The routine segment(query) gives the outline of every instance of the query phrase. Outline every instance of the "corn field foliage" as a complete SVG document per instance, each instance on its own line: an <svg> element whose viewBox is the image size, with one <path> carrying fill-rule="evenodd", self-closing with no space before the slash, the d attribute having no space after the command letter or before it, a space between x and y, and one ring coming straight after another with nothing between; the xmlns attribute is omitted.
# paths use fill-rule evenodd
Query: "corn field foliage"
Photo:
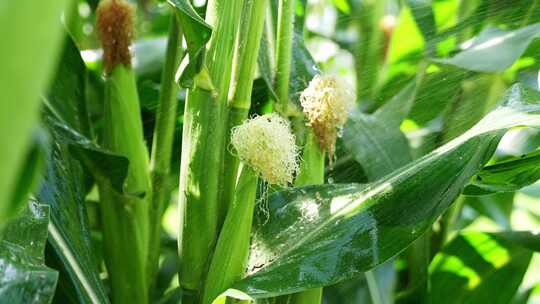
<svg viewBox="0 0 540 304"><path fill-rule="evenodd" d="M540 0L56 0L52 1L0 0L0 231L0 303L224 304L229 303L293 304L414 303L540 303L540 233Z"/></svg>

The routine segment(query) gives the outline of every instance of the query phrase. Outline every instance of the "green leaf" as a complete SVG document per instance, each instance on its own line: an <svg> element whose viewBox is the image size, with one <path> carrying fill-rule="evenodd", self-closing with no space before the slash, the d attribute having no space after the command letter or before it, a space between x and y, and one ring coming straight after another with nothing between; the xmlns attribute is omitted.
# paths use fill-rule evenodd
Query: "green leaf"
<svg viewBox="0 0 540 304"><path fill-rule="evenodd" d="M382 106L373 114L374 118L380 121L384 122L392 127L398 128L405 118L408 116L410 112L416 97L417 88L417 84L418 80L413 80L413 81L400 90L400 92Z"/></svg>
<svg viewBox="0 0 540 304"><path fill-rule="evenodd" d="M73 40L68 36L64 43L64 48L56 72L54 80L50 87L46 102L50 107L54 109L55 114L60 117L69 125L83 134L88 135L90 131L88 115L86 109L86 98L85 94L87 77L87 69L78 49Z"/></svg>
<svg viewBox="0 0 540 304"><path fill-rule="evenodd" d="M429 303L445 304L458 303L509 303L514 296L525 274L532 256L531 246L537 251L540 239L537 235L524 232L515 232L496 234L476 232L467 232L457 236L436 255L430 267L431 286Z"/></svg>
<svg viewBox="0 0 540 304"><path fill-rule="evenodd" d="M437 32L437 30L434 13L432 7L432 0L405 0L406 4L410 7L411 11L416 22L426 41L430 40Z"/></svg>
<svg viewBox="0 0 540 304"><path fill-rule="evenodd" d="M540 237L537 232L523 231L501 231L503 232L492 233L496 239L500 239L500 242L506 242L510 244L520 246L534 252L540 252Z"/></svg>
<svg viewBox="0 0 540 304"><path fill-rule="evenodd" d="M488 28L483 31L476 37L465 43L466 47L460 52L451 58L437 59L433 59L434 62L445 64L454 65L467 70L482 72L497 72L505 70L509 67L523 54L530 43L540 35L540 22L517 30L505 30L494 28Z"/></svg>
<svg viewBox="0 0 540 304"><path fill-rule="evenodd" d="M313 58L305 46L303 30L303 23L299 26L299 16L297 18L293 36L292 48L293 52L291 60L291 72L289 92L289 100L300 109L299 97L301 92L306 88L315 75L320 74L318 66Z"/></svg>
<svg viewBox="0 0 540 304"><path fill-rule="evenodd" d="M47 125L58 135L56 139L59 143L70 145L73 149L74 155L85 164L94 176L101 178L108 179L113 187L120 193L125 193L124 188L124 183L127 177L129 164L129 160L125 157L111 152L102 148L55 118L48 117Z"/></svg>
<svg viewBox="0 0 540 304"><path fill-rule="evenodd" d="M444 69L439 72L431 73L427 74L420 85L416 98L410 113L409 118L415 121L415 123L422 126L427 124L449 108L453 99L459 94L461 87L461 83L467 74L456 68Z"/></svg>
<svg viewBox="0 0 540 304"><path fill-rule="evenodd" d="M343 138L344 145L354 158L361 165L370 181L376 180L400 167L412 161L407 140L399 128L400 123L407 115L412 105L414 98L416 87L414 82L405 87L401 92L371 115L356 111L352 113L344 127Z"/></svg>
<svg viewBox="0 0 540 304"><path fill-rule="evenodd" d="M512 158L487 166L474 176L469 185L464 189L464 194L469 195L481 195L490 194L498 192L507 192L516 191L524 187L535 183L540 177L540 150L532 153Z"/></svg>
<svg viewBox="0 0 540 304"><path fill-rule="evenodd" d="M521 291L518 292L515 296L510 303L513 304L524 304L531 303L531 301L536 290L538 290L540 285L537 284L525 290Z"/></svg>
<svg viewBox="0 0 540 304"><path fill-rule="evenodd" d="M388 49L387 59L388 71L384 82L395 82L395 78L402 75L406 75L413 76L417 69L417 64L420 60L425 43L422 33L415 22L414 17L409 7L404 7L400 12L398 19L399 21L393 32Z"/></svg>
<svg viewBox="0 0 540 304"><path fill-rule="evenodd" d="M91 169L92 173L110 180L112 185L119 193L123 193L123 186L128 173L129 161L124 157L103 149L88 139L91 133L89 125L85 94L87 80L87 71L78 49L74 42L68 38L62 56L62 61L58 66L54 81L49 90L47 96L42 98L45 104L45 110L44 121L51 132L55 134L55 143L67 144L74 148L75 155Z"/></svg>
<svg viewBox="0 0 540 304"><path fill-rule="evenodd" d="M347 0L334 0L332 1L334 5L334 6L340 10L342 12L346 14L350 14L351 12L351 7L348 2Z"/></svg>
<svg viewBox="0 0 540 304"><path fill-rule="evenodd" d="M164 297L159 300L158 304L172 304L181 303L182 295L182 290L180 287L176 287L178 288L173 289L167 293Z"/></svg>
<svg viewBox="0 0 540 304"><path fill-rule="evenodd" d="M515 193L509 192L502 193L498 193L489 195L477 196L469 196L463 197L463 202L481 215L485 216L491 219L503 229L511 229L511 216L514 204ZM455 226L460 226L456 228L462 228L470 223L471 220L475 220L478 216L476 214L458 222Z"/></svg>
<svg viewBox="0 0 540 304"><path fill-rule="evenodd" d="M0 37L2 37L2 46L0 50L0 90L3 100L0 104L0 136L3 145L9 145L9 149L0 149L0 215L0 223L5 223L19 208L9 201L15 188L16 177L23 168L27 148L30 147L32 130L36 127L39 110L39 96L45 88L50 77L50 72L54 65L57 51L61 41L61 15L68 1L64 0L55 1L50 3L25 0L19 1L4 1L0 7ZM38 19L40 26L32 26Z"/></svg>
<svg viewBox="0 0 540 304"><path fill-rule="evenodd" d="M0 242L0 298L3 303L23 304L30 303L34 304L45 303L50 303L55 292L58 273L44 265L44 253L47 236L47 229L49 214L48 206L40 205L34 202L30 202L28 207L9 223L4 230L4 237Z"/></svg>
<svg viewBox="0 0 540 304"><path fill-rule="evenodd" d="M519 125L540 126L540 94L517 84L505 96L506 104L492 112L468 132L420 159L415 161L377 181L367 185L329 185L300 188L276 193L269 198L268 209L257 216L259 224L255 226L248 277L230 287L256 298L261 298L296 292L311 288L330 285L346 279L355 277L398 254L426 231L432 224L451 204L471 177L489 160L504 130Z"/></svg>
<svg viewBox="0 0 540 304"><path fill-rule="evenodd" d="M473 126L486 114L496 106L506 87L501 76L497 74L487 75L483 74L461 81L461 87L460 94L456 94L451 102L449 110L445 113L442 140L445 142L460 135Z"/></svg>
<svg viewBox="0 0 540 304"><path fill-rule="evenodd" d="M454 148L447 147L369 186L349 185L330 185L305 188L276 194L269 199L269 214L268 223L256 229L252 251L251 271L261 269L232 287L256 297L267 297L335 283L358 275L383 262L401 251L422 234L453 200L460 190L459 184L463 184L472 171L477 170L491 153L490 145L498 138L495 134L472 139Z"/></svg>
<svg viewBox="0 0 540 304"><path fill-rule="evenodd" d="M37 130L34 134L32 142L32 145L28 151L23 169L17 179L16 187L12 194L12 198L9 200L16 206L23 206L24 202L28 201L29 193L38 186L45 164L47 152L48 136L43 130ZM0 223L0 230L5 223Z"/></svg>
<svg viewBox="0 0 540 304"><path fill-rule="evenodd" d="M212 33L212 29L197 13L192 6L189 1L183 0L167 0L168 3L174 7L187 44L187 51L189 55L189 60L185 59L180 68L182 72L179 81L180 85L187 88L192 88L195 84L194 77L203 70L205 48L206 44L210 39Z"/></svg>
<svg viewBox="0 0 540 304"><path fill-rule="evenodd" d="M68 292L72 293L78 303L109 303L108 299L97 268L90 237L90 231L85 201L86 192L85 185L86 172L81 160L86 160L91 165L92 171L103 171L103 175L109 177L119 189L123 189L123 184L127 174L127 160L122 157L111 155L95 146L80 133L90 134L85 95L87 71L78 49L70 38L65 45L61 63L58 67L54 81L45 100L45 109L43 117L52 139L51 149L47 161L47 168L42 186L36 195L37 201L50 206L51 220L49 227L49 242L59 263L58 267L61 271L60 284Z"/></svg>
<svg viewBox="0 0 540 304"><path fill-rule="evenodd" d="M352 114L344 128L343 141L344 145L357 162L361 165L369 181L374 181L412 161L408 143L400 128L400 124L407 116L412 106L417 88L416 79L403 88L397 95L382 106L372 115L365 114L357 111ZM375 298L379 298L384 303L391 303L388 293L382 293L376 285L368 280L380 278L382 269L378 267L366 275L371 295Z"/></svg>
<svg viewBox="0 0 540 304"><path fill-rule="evenodd" d="M108 299L96 268L90 236L90 232L84 198L85 197L82 164L72 156L68 145L60 143L58 137L62 134L54 133L53 129L53 147L48 160L48 167L44 182L37 196L37 201L50 206L51 214L51 222L49 226L50 235L49 240L69 277L72 285L76 292L78 303L108 303Z"/></svg>
<svg viewBox="0 0 540 304"><path fill-rule="evenodd" d="M398 128L391 128L386 125L384 121L380 121L373 117L357 111L352 114L345 126L343 136L344 145L354 158L362 166L369 180L375 180L394 170L406 164L412 160L409 149L407 140Z"/></svg>

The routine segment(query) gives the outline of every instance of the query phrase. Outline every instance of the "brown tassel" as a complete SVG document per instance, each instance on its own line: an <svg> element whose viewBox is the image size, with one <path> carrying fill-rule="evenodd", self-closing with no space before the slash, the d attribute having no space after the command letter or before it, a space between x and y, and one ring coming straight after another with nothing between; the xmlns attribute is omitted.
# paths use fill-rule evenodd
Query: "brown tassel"
<svg viewBox="0 0 540 304"><path fill-rule="evenodd" d="M131 66L131 54L129 48L133 38L134 18L133 19L134 7L124 0L102 0L97 8L96 17L97 28L104 52L103 59L105 72L110 73L119 63L127 66Z"/></svg>

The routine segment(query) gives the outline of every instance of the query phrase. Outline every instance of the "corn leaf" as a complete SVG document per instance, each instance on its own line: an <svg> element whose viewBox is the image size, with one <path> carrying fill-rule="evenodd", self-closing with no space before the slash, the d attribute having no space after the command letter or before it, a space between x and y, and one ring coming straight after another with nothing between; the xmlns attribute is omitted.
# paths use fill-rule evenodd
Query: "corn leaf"
<svg viewBox="0 0 540 304"><path fill-rule="evenodd" d="M187 88L192 88L195 83L193 78L203 69L204 62L204 52L206 44L210 39L212 31L211 26L206 23L197 13L189 1L183 0L168 0L168 3L175 8L175 12L183 32L187 45L187 51L189 55L180 66L181 74L179 81L180 85Z"/></svg>
<svg viewBox="0 0 540 304"><path fill-rule="evenodd" d="M92 172L101 172L101 176L107 176L119 191L122 191L124 182L127 175L128 160L100 149L80 133L90 134L85 97L87 71L77 47L71 39L67 39L62 56L62 63L58 67L55 79L44 101L46 105L43 118L51 138L51 149L47 161L47 168L42 185L35 197L39 202L50 206L51 220L49 227L49 242L52 246L53 257L58 261L56 265L61 272L60 281L63 293L71 293L78 303L108 303L108 298L100 278L90 238L90 232L85 201L86 192L85 181L90 174L86 170L88 166Z"/></svg>
<svg viewBox="0 0 540 304"><path fill-rule="evenodd" d="M23 162L31 139L32 129L36 127L39 110L39 96L45 88L50 77L51 70L54 66L57 50L61 40L61 14L68 2L67 0L54 1L50 3L23 0L19 1L4 1L0 7L0 35L2 39L2 46L0 50L0 90L3 100L0 104L0 136L5 144L9 143L9 149L0 149L0 215L0 223L5 223L18 209L20 202L11 202L12 192L16 185L17 177L21 175L23 170ZM31 26L35 21L39 19L39 26Z"/></svg>
<svg viewBox="0 0 540 304"><path fill-rule="evenodd" d="M410 8L416 22L423 35L425 40L430 40L437 32L434 13L432 7L432 0L406 0L405 2Z"/></svg>
<svg viewBox="0 0 540 304"><path fill-rule="evenodd" d="M258 215L259 224L254 227L255 232L249 266L249 276L231 287L255 298L261 298L296 292L311 288L333 284L354 277L380 264L399 253L425 232L431 225L451 204L474 174L478 172L489 159L504 131L511 127L523 125L540 126L540 94L520 85L516 85L507 92L504 105L493 111L466 133L422 158L415 161L368 185L333 185L315 186L279 192L270 197L268 210Z"/></svg>
<svg viewBox="0 0 540 304"><path fill-rule="evenodd" d="M436 255L430 267L431 286L428 303L449 304L456 303L509 303L517 291L529 265L533 252L540 249L540 236L526 232L510 232L496 233L466 232L457 236Z"/></svg>
<svg viewBox="0 0 540 304"><path fill-rule="evenodd" d="M433 59L434 62L453 65L468 70L480 72L498 72L506 69L512 65L525 51L529 44L536 38L540 37L540 24L538 23L515 30L506 30L494 28L488 28L483 31L476 37L465 43L463 50L452 57L441 59Z"/></svg>
<svg viewBox="0 0 540 304"><path fill-rule="evenodd" d="M469 195L481 195L492 194L498 192L509 192L518 190L535 182L540 178L540 150L532 153L513 158L487 166L474 176L470 184L464 189L464 194Z"/></svg>
<svg viewBox="0 0 540 304"><path fill-rule="evenodd" d="M2 303L23 304L33 304L50 303L55 292L58 275L56 271L45 266L44 261L44 253L47 236L47 227L49 220L49 207L31 201L28 206L15 217L4 230L4 237L0 242L0 298Z"/></svg>
<svg viewBox="0 0 540 304"><path fill-rule="evenodd" d="M343 143L346 148L353 157L363 168L369 180L373 181L412 161L412 159L407 140L399 128L400 123L407 115L412 105L415 94L415 84L411 83L404 88L401 92L371 115L356 111L351 114L344 128L343 137Z"/></svg>
<svg viewBox="0 0 540 304"><path fill-rule="evenodd" d="M58 141L59 134L52 133L53 147L48 160L47 173L41 188L36 198L40 203L50 205L51 221L49 225L49 241L62 265L61 270L67 273L69 280L66 285L73 287L79 303L109 303L99 275L90 238L90 232L84 198L85 194L84 187L84 174L82 164L72 156L69 146Z"/></svg>

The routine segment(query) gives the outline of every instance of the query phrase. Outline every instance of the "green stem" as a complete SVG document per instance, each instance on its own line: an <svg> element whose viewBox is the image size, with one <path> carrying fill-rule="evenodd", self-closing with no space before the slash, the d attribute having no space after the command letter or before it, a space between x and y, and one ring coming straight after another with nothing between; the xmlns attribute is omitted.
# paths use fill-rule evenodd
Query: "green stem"
<svg viewBox="0 0 540 304"><path fill-rule="evenodd" d="M103 219L105 246L107 250L106 262L111 276L113 298L123 302L126 298L133 299L133 303L147 303L147 297L146 262L148 250L148 212L152 194L148 165L148 155L146 146L144 141L138 96L133 69L120 64L115 67L107 78L105 86L104 137L104 145L107 149L125 156L129 161L128 175L124 187L125 194L116 193L107 183L100 183L101 212ZM119 260L125 268L118 266Z"/></svg>
<svg viewBox="0 0 540 304"><path fill-rule="evenodd" d="M276 104L276 110L284 116L286 116L289 99L289 87L292 57L292 43L294 27L294 0L279 0L278 17L278 25L276 43L277 48L276 51L277 64L276 83L276 94L279 99Z"/></svg>
<svg viewBox="0 0 540 304"><path fill-rule="evenodd" d="M438 235L434 235L434 243L433 245L434 251L439 251L449 239L452 231L452 226L458 218L462 210L464 202L464 196L459 196L454 203L443 215L440 220L440 230Z"/></svg>
<svg viewBox="0 0 540 304"><path fill-rule="evenodd" d="M205 151L203 144L210 145L214 139L210 135L210 122L218 119L216 112L209 108L202 100L213 100L210 92L199 89L196 89L188 93L185 108L182 145L179 197L179 224L180 230L178 238L179 250L180 281L182 288L188 290L193 294L184 294L183 303L197 303L206 267L207 259L213 246L217 232L217 212L216 208L217 192L217 180L216 155L210 151ZM212 168L204 169L207 162ZM203 115L194 115L199 112Z"/></svg>
<svg viewBox="0 0 540 304"><path fill-rule="evenodd" d="M238 180L233 203L227 215L217 243L213 259L209 270L205 288L203 304L210 304L221 293L225 291L230 285L244 276L249 250L252 223L256 197L258 175L250 167L244 166Z"/></svg>
<svg viewBox="0 0 540 304"><path fill-rule="evenodd" d="M356 85L356 93L359 101L365 100L372 103L378 83L382 60L384 56L384 31L379 27L379 23L385 13L386 1L382 0L373 0L367 1L358 7L355 14L358 15L357 28L360 38L355 53Z"/></svg>
<svg viewBox="0 0 540 304"><path fill-rule="evenodd" d="M295 181L295 186L300 187L309 185L324 184L325 158L325 153L321 151L317 137L313 133L312 129L307 130L306 140L302 156L303 156L303 160L301 164L300 171ZM321 303L322 297L322 288L314 288L292 295L290 304L316 304Z"/></svg>
<svg viewBox="0 0 540 304"><path fill-rule="evenodd" d="M251 104L251 98L252 90L257 63L257 59L265 21L267 0L248 1L243 14L243 18L244 22L241 27L234 67L231 94L232 98L229 103L229 114L225 140L226 142L225 147L229 146L231 129L239 125L247 118ZM227 149L224 156L223 185L220 189L222 202L220 205L223 209L222 214L226 214L228 207L232 202L234 195L234 189L237 179L239 160L234 154L230 153Z"/></svg>
<svg viewBox="0 0 540 304"><path fill-rule="evenodd" d="M213 27L212 36L207 47L203 70L208 72L215 91L209 91L198 85L196 76L195 88L188 90L184 115L184 123L182 145L182 154L180 174L179 203L180 232L178 238L180 262L179 276L182 288L188 291L183 296L184 303L199 303L210 258L218 235L219 219L224 217L220 214L219 199L219 182L223 168L225 133L227 122L227 101L235 43L244 0L231 1L227 0L209 0L207 7L206 22Z"/></svg>
<svg viewBox="0 0 540 304"><path fill-rule="evenodd" d="M134 213L135 204L141 203L141 200L134 201L121 194L117 193L106 179L98 179L99 192L100 198L100 209L103 231L103 239L105 254L105 262L107 267L112 289L112 303L148 303L147 283L145 273L145 261L146 257L139 253L147 251L144 242L141 238L139 230L139 222Z"/></svg>
<svg viewBox="0 0 540 304"><path fill-rule="evenodd" d="M150 233L149 268L148 273L149 277L150 289L151 291L155 276L159 263L160 245L161 217L166 202L170 199L171 189L168 183L173 145L173 139L176 123L178 102L176 96L178 87L175 81L175 74L182 56L181 43L182 34L175 14L172 14L171 19L165 62L162 74L159 105L157 111L156 123L153 140L151 162L150 167L151 169L153 194L150 212Z"/></svg>
<svg viewBox="0 0 540 304"><path fill-rule="evenodd" d="M426 303L428 287L428 268L430 260L431 231L427 231L423 235L413 242L406 252L409 271L408 273L407 300L411 303Z"/></svg>

